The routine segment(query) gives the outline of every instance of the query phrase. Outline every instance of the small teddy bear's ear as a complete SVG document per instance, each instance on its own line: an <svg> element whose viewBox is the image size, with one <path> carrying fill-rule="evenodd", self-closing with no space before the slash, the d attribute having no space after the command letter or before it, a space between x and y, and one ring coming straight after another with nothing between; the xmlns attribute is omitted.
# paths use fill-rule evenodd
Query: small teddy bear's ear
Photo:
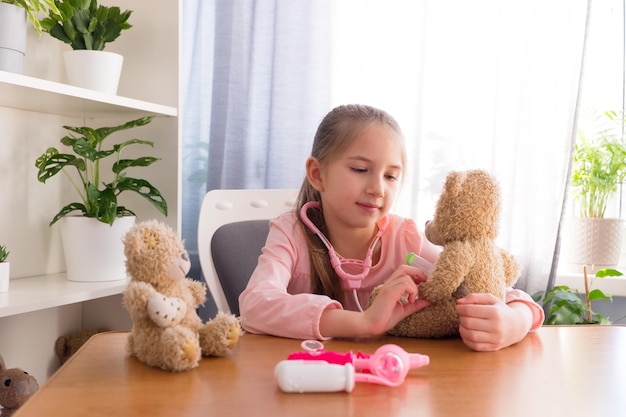
<svg viewBox="0 0 626 417"><path fill-rule="evenodd" d="M465 179L464 173L459 172L453 171L448 174L444 187L444 192L450 196L458 196L463 188L462 185Z"/></svg>

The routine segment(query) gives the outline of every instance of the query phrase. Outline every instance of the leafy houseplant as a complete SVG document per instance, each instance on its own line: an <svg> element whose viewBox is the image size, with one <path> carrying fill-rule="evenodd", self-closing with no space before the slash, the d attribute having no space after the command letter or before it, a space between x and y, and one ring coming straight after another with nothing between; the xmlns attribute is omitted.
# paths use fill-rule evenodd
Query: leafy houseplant
<svg viewBox="0 0 626 417"><path fill-rule="evenodd" d="M14 5L25 9L27 16L37 31L41 36L43 28L38 18L38 14L41 12L51 11L57 13L59 12L55 3L54 0L0 0L0 3L5 3Z"/></svg>
<svg viewBox="0 0 626 417"><path fill-rule="evenodd" d="M583 130L579 130L579 139L575 146L571 183L574 193L574 197L579 204L580 217L604 218L609 197L617 191L618 185L622 183L626 177L626 143L623 138L622 125L625 120L624 116L614 111L607 111L599 115L593 114L594 128L586 134Z"/></svg>
<svg viewBox="0 0 626 417"><path fill-rule="evenodd" d="M0 245L0 293L7 292L9 289L9 283L10 265L7 259L9 252L5 245Z"/></svg>
<svg viewBox="0 0 626 417"><path fill-rule="evenodd" d="M547 291L539 291L532 295L533 299L542 306L548 308L544 324L551 325L592 324L611 324L611 319L595 312L592 308L592 302L601 299L612 300L611 295L606 295L599 289L590 289L591 286L588 279L586 266L583 266L583 272L585 288L585 292L581 294L565 285L556 286ZM596 278L602 278L612 276L622 276L621 272L614 269L603 269L596 272Z"/></svg>
<svg viewBox="0 0 626 417"><path fill-rule="evenodd" d="M106 43L111 42L118 38L122 31L133 27L127 22L132 12L128 10L121 12L120 7L110 7L99 5L96 0L54 0L55 9L50 9L47 17L40 21L44 31L65 43L70 44L73 50L103 50Z"/></svg>
<svg viewBox="0 0 626 417"><path fill-rule="evenodd" d="M606 216L607 207L611 197L615 195L619 187L626 177L626 141L623 133L624 113L613 111L598 112L590 111L582 118L582 123L588 122L588 126L579 127L572 164L572 171L570 187L575 205L574 215L567 218L564 226L563 257L566 262L577 265L595 265L601 268L617 265L619 261L622 238L622 220L614 216Z"/></svg>
<svg viewBox="0 0 626 417"><path fill-rule="evenodd" d="M38 169L38 180L43 183L60 172L65 174L79 194L81 201L68 204L57 213L49 224L51 225L67 214L78 211L87 217L92 217L111 226L117 217L135 214L130 210L118 204L118 196L125 191L135 192L149 201L158 211L167 216L167 203L159 191L146 180L133 178L126 175L126 169L134 167L147 167L159 159L154 157L142 157L135 159L121 159L121 153L127 146L139 144L153 146L153 142L139 139L131 139L114 145L106 150L103 146L105 139L116 132L148 124L155 116L149 116L127 122L119 126L97 128L64 126L65 129L77 134L63 137L60 142L71 149L74 153L61 153L54 147L48 148L36 161L35 165ZM102 160L110 156L116 159L112 166L112 178L106 183L100 165ZM77 176L69 175L71 169Z"/></svg>
<svg viewBox="0 0 626 417"><path fill-rule="evenodd" d="M10 252L7 249L5 245L0 245L0 263L2 263L6 261Z"/></svg>
<svg viewBox="0 0 626 417"><path fill-rule="evenodd" d="M26 55L26 50L28 30L26 16L28 16L35 29L41 37L42 29L40 22L37 17L40 12L47 11L48 7L56 9L53 0L0 0L0 71L6 71L21 74L24 70L24 59Z"/></svg>
<svg viewBox="0 0 626 417"><path fill-rule="evenodd" d="M48 16L40 21L43 29L53 37L71 46L72 50L63 53L69 84L79 87L114 95L116 94L123 64L123 56L117 53L104 50L106 44L117 39L123 30L131 28L128 20L132 12L128 10L121 12L119 7L110 7L99 5L96 0L54 0L58 13L50 9Z"/></svg>

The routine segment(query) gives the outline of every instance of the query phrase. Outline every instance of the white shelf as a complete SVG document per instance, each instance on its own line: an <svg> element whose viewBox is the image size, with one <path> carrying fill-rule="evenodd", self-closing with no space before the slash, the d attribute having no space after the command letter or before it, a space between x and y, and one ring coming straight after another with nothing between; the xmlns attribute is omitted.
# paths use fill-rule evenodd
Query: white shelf
<svg viewBox="0 0 626 417"><path fill-rule="evenodd" d="M167 106L124 97L107 94L96 91L4 71L0 71L0 107L14 108L24 110L75 117L112 115L110 116L121 115L135 117L139 117L151 114L167 116L178 116L176 107Z"/></svg>
<svg viewBox="0 0 626 417"><path fill-rule="evenodd" d="M624 276L620 277L611 277L597 278L592 274L588 274L590 285L590 289L600 289L605 295L626 297L626 279ZM555 285L566 285L571 288L575 289L582 293L585 288L583 273L562 272L558 272L555 282Z"/></svg>
<svg viewBox="0 0 626 417"><path fill-rule="evenodd" d="M10 280L9 292L0 293L0 318L81 302L118 294L122 293L127 286L128 280L121 280L105 282L81 282L67 281L65 273L47 275Z"/></svg>

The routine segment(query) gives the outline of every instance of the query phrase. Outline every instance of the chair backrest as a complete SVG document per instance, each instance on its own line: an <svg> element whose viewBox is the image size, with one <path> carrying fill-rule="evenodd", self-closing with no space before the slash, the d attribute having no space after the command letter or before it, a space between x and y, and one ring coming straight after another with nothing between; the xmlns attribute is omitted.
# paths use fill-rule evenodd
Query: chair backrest
<svg viewBox="0 0 626 417"><path fill-rule="evenodd" d="M200 211L198 225L198 249L201 268L211 294L219 311L239 315L238 297L245 287L257 263L258 258L265 243L269 227L269 220L293 208L297 199L298 189L248 189L246 190L210 190L204 197Z"/></svg>

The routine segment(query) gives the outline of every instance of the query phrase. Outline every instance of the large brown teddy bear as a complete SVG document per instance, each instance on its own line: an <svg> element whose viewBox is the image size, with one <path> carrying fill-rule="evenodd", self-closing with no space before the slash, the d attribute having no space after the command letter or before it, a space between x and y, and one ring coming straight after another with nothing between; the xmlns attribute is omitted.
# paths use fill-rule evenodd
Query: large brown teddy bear
<svg viewBox="0 0 626 417"><path fill-rule="evenodd" d="M125 235L124 244L126 259L126 269L132 280L123 294L123 304L130 314L133 324L131 333L128 340L128 346L131 354L148 365L170 371L186 371L198 366L201 356L224 356L238 343L241 332L239 321L234 315L221 313L204 325L195 310L206 300L206 288L201 282L186 278L190 265L189 257L183 245L172 228L163 223L153 220L137 224Z"/></svg>
<svg viewBox="0 0 626 417"><path fill-rule="evenodd" d="M436 207L434 218L426 226L426 237L433 243L444 247L427 281L418 286L419 297L432 302L430 306L409 316L396 325L389 333L393 335L413 337L441 337L459 335L459 319L455 309L456 300L468 292L479 293L491 293L504 301L506 288L513 286L519 276L520 266L511 255L494 245L498 233L500 209L500 190L496 179L483 170L472 170L464 172L452 172L448 174Z"/></svg>

